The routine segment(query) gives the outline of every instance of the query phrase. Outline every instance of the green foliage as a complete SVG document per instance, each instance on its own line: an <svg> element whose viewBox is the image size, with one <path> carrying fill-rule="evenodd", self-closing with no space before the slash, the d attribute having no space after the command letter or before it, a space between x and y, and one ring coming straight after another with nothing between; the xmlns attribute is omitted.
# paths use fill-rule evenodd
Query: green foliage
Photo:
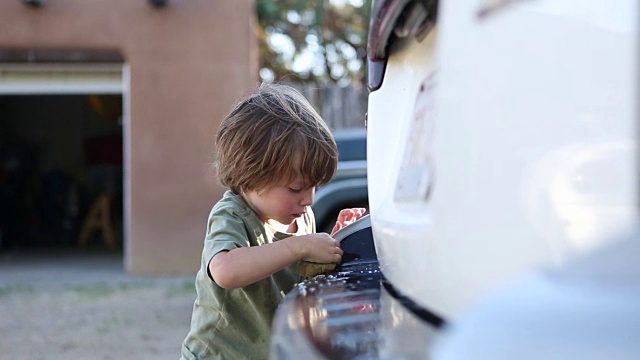
<svg viewBox="0 0 640 360"><path fill-rule="evenodd" d="M371 0L256 0L255 4L259 26L257 30L259 42L260 62L260 74L263 80L309 81L320 84L328 82L355 82L364 83L366 74L366 41L371 4Z"/></svg>

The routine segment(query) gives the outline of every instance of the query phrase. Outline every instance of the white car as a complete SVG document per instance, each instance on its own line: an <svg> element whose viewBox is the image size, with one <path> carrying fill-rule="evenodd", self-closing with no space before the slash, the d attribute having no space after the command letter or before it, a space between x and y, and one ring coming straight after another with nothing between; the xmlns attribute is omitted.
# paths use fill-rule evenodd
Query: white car
<svg viewBox="0 0 640 360"><path fill-rule="evenodd" d="M431 356L432 346L443 332L455 338L456 328L464 332L464 316L487 296L524 275L536 271L560 271L567 264L611 245L618 236L633 231L638 219L638 63L638 1L618 0L613 2L565 0L545 1L489 0L474 1L388 0L374 2L369 38L369 101L367 131L367 154L370 225L377 261L375 269L350 264L325 278L311 280L289 296L274 323L274 358L289 358L291 348L322 358L423 358ZM460 337L434 356L447 356L470 338ZM474 323L474 332L492 325ZM502 358L527 358L513 353ZM485 341L509 341L496 336ZM367 225L361 222L358 235ZM376 276L364 276L368 270Z"/></svg>

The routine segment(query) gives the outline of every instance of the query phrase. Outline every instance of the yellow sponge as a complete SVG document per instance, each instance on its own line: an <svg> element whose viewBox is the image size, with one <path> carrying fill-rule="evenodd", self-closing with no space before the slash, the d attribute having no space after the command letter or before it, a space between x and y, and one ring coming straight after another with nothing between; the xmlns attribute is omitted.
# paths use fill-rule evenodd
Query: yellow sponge
<svg viewBox="0 0 640 360"><path fill-rule="evenodd" d="M299 261L296 268L297 272L302 276L306 278L314 277L314 276L329 272L335 269L337 265L336 263L317 263L305 261Z"/></svg>

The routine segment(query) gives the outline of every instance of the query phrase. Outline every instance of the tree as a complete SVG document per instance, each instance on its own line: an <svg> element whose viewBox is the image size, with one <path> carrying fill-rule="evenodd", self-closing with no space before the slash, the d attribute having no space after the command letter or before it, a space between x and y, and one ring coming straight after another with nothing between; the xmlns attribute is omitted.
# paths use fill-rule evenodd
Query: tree
<svg viewBox="0 0 640 360"><path fill-rule="evenodd" d="M292 81L291 76L298 77L302 81L314 82L320 84L330 82L346 83L351 82L365 83L366 73L366 44L371 0L256 0L260 62L260 76L264 81L283 80Z"/></svg>

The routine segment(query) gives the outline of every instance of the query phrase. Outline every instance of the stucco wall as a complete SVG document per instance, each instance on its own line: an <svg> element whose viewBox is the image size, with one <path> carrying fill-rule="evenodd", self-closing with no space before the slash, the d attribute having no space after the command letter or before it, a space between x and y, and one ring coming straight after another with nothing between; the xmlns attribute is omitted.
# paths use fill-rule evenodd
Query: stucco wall
<svg viewBox="0 0 640 360"><path fill-rule="evenodd" d="M146 0L48 0L42 8L31 8L16 0L0 1L0 49L113 49L121 52L130 70L130 84L125 122L125 182L129 183L125 196L125 266L128 271L138 274L164 274L193 272L197 269L208 212L211 206L223 194L211 169L213 136L221 118L235 99L257 84L257 55L253 30L253 2L249 0L170 0L167 8L159 9L150 6Z"/></svg>

